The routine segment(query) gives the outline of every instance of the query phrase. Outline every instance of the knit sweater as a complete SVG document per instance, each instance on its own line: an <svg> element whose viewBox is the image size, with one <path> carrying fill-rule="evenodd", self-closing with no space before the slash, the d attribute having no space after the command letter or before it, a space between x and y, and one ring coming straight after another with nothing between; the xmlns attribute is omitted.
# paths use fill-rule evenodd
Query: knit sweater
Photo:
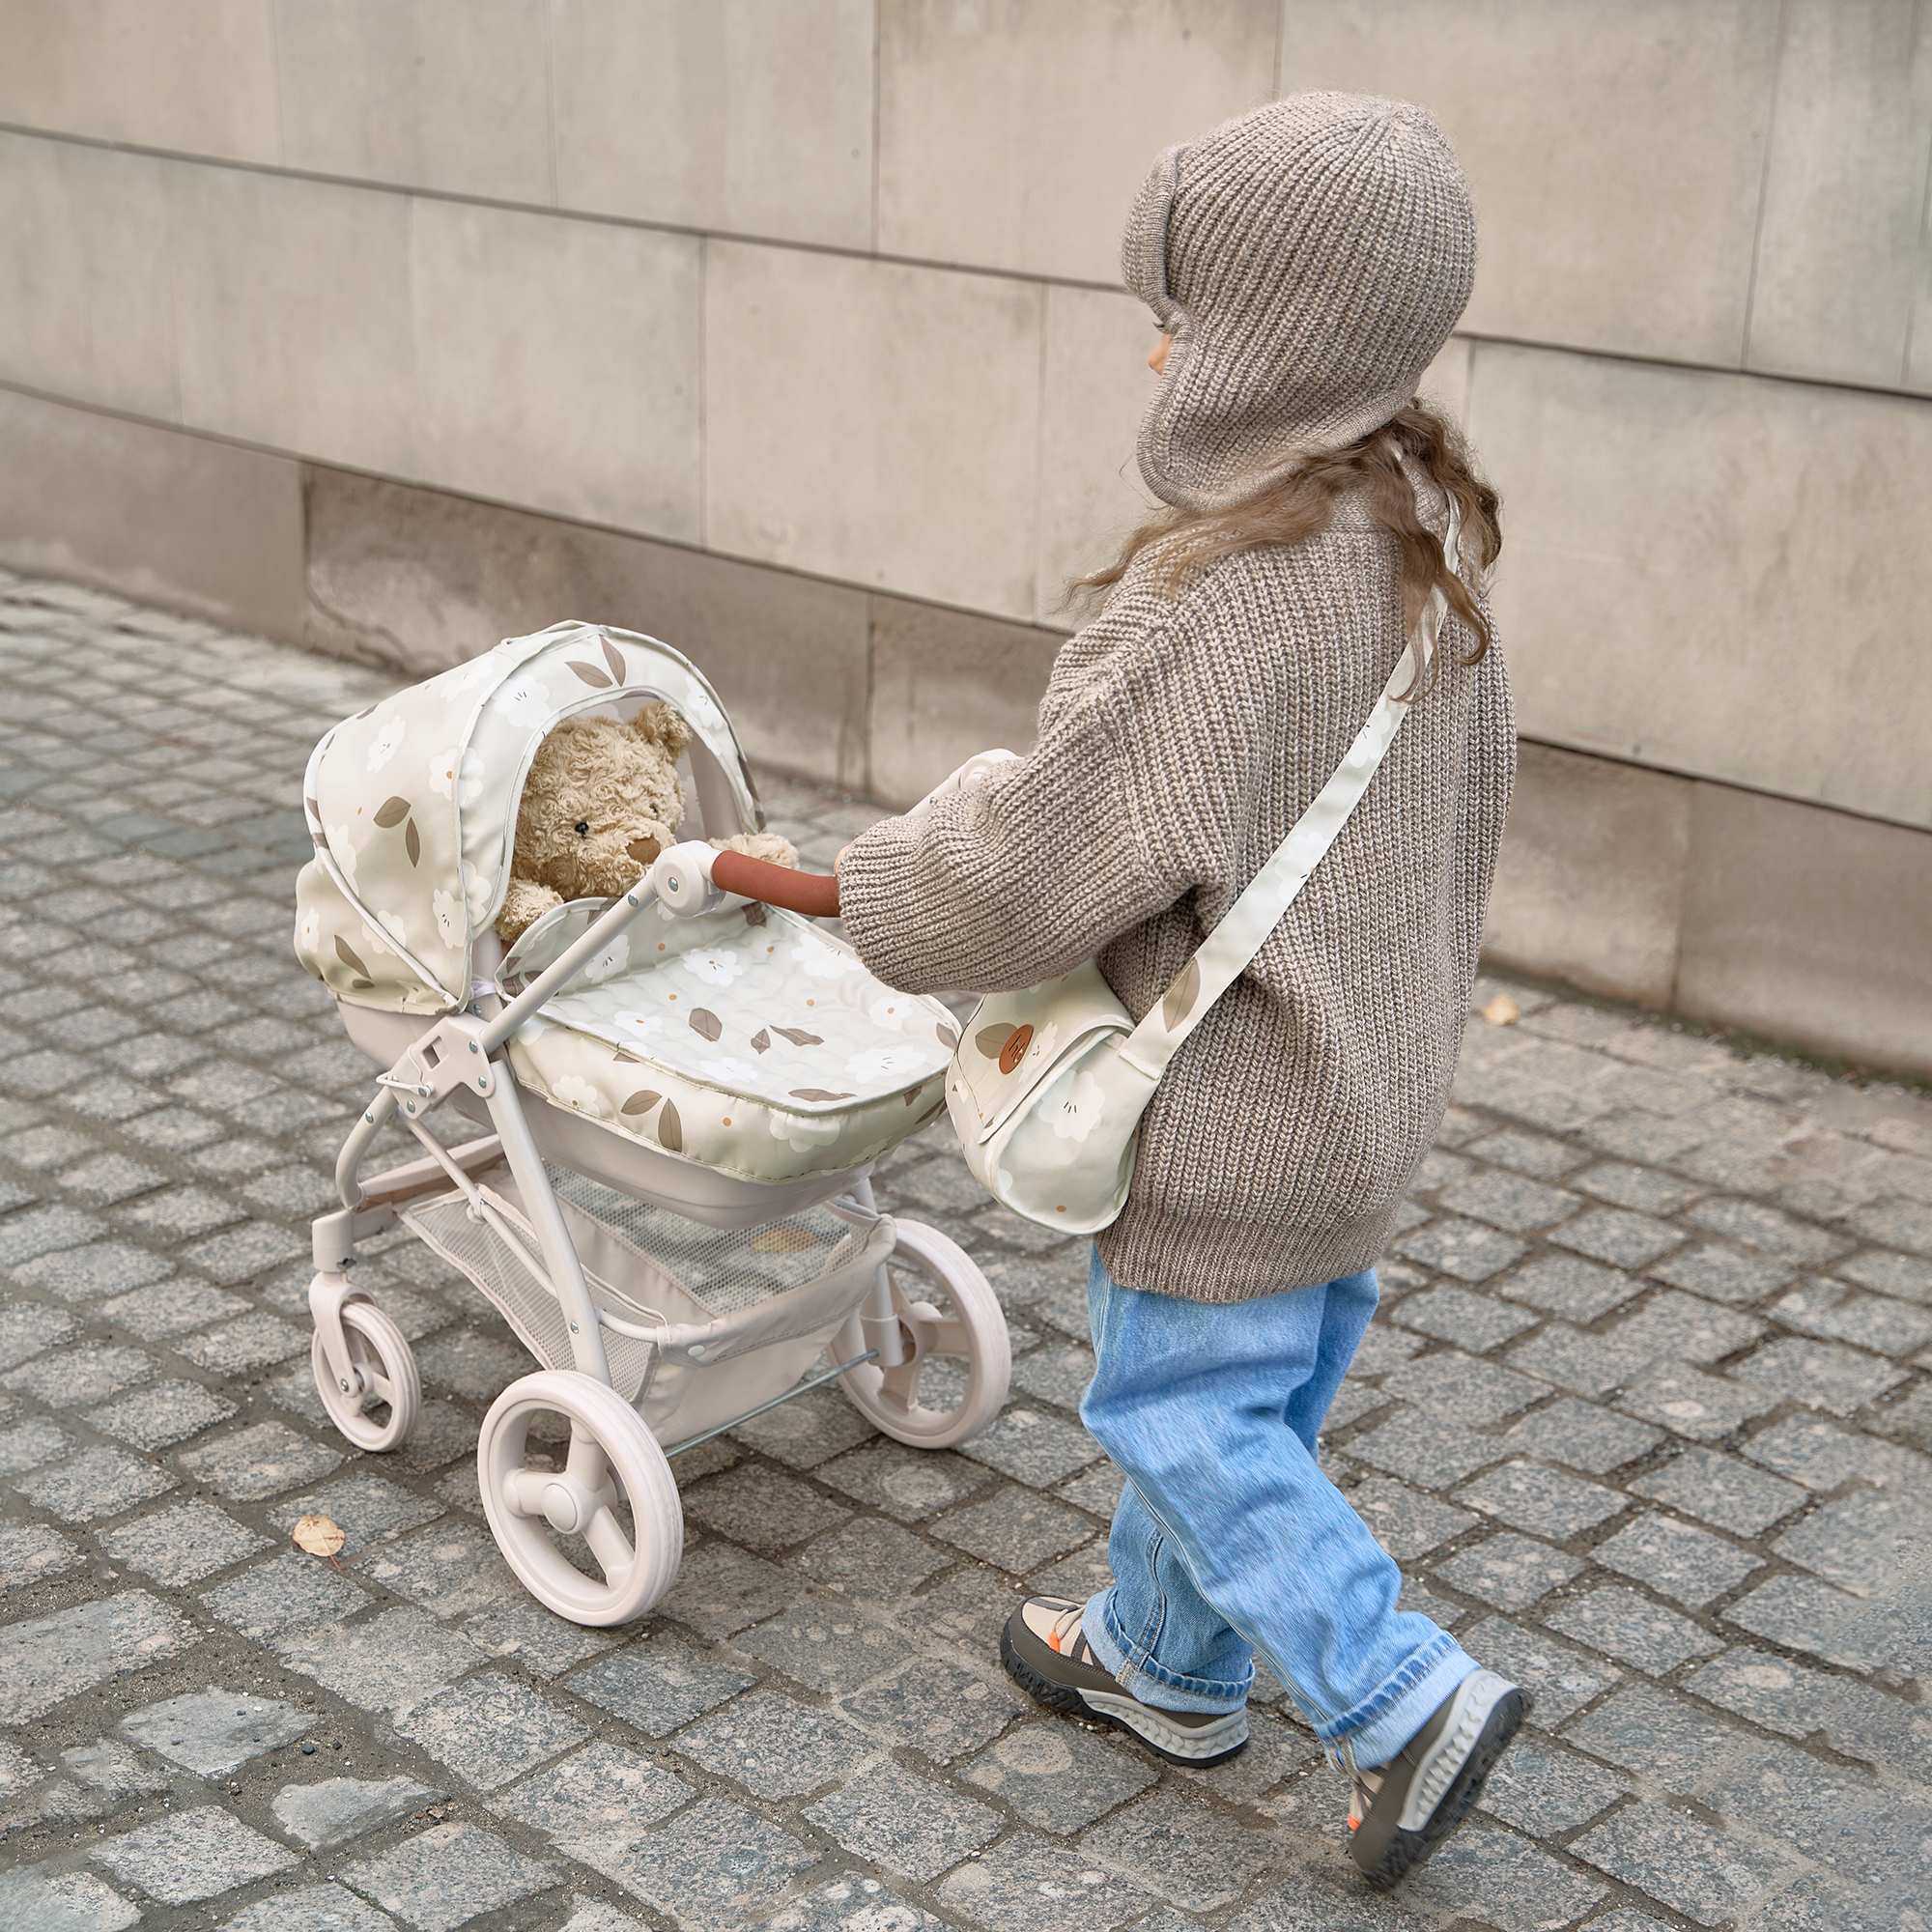
<svg viewBox="0 0 1932 1932"><path fill-rule="evenodd" d="M841 915L872 972L907 991L1018 989L1063 973L1091 955L1135 1020L1151 1008L1338 766L1405 647L1396 547L1357 501L1343 501L1328 531L1303 545L1256 549L1219 562L1167 594L1145 557L1058 657L1039 713L1037 748L911 821L889 818L856 840L841 863ZM1146 1114L1126 1208L1097 1238L1102 1261L1123 1286L1228 1303L1344 1276L1373 1265L1446 1105L1515 765L1513 706L1500 652L1462 668L1471 637L1448 622L1437 687L1413 706L1361 803L1269 940L1176 1054Z"/></svg>

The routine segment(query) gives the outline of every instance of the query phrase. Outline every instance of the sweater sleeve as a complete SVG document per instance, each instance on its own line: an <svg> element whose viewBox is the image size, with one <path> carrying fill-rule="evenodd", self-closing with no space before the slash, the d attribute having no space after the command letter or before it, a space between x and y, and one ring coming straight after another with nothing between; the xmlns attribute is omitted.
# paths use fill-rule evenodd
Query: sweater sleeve
<svg viewBox="0 0 1932 1932"><path fill-rule="evenodd" d="M1040 708L1040 740L1031 754L936 806L919 820L886 819L855 840L840 865L840 906L847 931L872 973L907 992L1024 987L1074 967L1109 940L1231 868L1241 782L1257 741L1249 724L1216 690L1215 657L1187 610L1130 594L1066 645Z"/></svg>

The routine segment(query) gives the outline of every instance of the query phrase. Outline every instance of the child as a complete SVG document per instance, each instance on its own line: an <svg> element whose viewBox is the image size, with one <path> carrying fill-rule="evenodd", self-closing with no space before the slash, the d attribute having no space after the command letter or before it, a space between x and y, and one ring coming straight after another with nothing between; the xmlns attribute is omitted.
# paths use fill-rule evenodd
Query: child
<svg viewBox="0 0 1932 1932"><path fill-rule="evenodd" d="M1127 223L1122 264L1163 332L1150 362L1162 379L1139 435L1142 473L1170 508L1088 583L1109 588L1103 611L1061 651L1040 709L1037 747L858 838L840 859L843 922L871 971L908 991L1029 986L1093 956L1132 1015L1147 1012L1336 769L1404 651L1433 586L1450 605L1435 662L1361 804L1261 952L1178 1052L1146 1113L1128 1204L1095 1244L1088 1290L1096 1369L1080 1412L1127 1480L1109 1539L1114 1584L1083 1605L1033 1598L1009 1621L1001 1655L1013 1678L1048 1707L1120 1724L1169 1762L1208 1766L1243 1747L1253 1651L1262 1652L1354 1785L1350 1851L1371 1886L1391 1887L1463 1820L1522 1716L1522 1696L1422 1615L1398 1611L1399 1571L1316 1463L1319 1429L1377 1303L1375 1262L1445 1107L1513 774L1515 734L1508 685L1483 599L1443 557L1451 495L1477 584L1499 548L1494 498L1414 389L1466 303L1476 256L1473 214L1463 172L1431 116L1404 102L1314 93L1273 102L1159 158Z"/></svg>

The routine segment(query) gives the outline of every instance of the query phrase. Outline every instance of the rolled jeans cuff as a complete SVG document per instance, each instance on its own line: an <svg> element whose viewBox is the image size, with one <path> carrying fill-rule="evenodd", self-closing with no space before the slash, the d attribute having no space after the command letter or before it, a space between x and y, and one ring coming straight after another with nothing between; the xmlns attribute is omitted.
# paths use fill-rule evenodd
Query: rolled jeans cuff
<svg viewBox="0 0 1932 1932"><path fill-rule="evenodd" d="M1251 1665L1243 1681L1235 1683L1176 1674L1163 1669L1151 1657L1125 1638L1113 1615L1113 1591L1111 1587L1090 1598L1082 1613L1082 1632L1098 1661L1132 1697L1156 1709L1223 1715L1244 1707L1254 1678Z"/></svg>
<svg viewBox="0 0 1932 1932"><path fill-rule="evenodd" d="M1348 1713L1315 1727L1318 1739L1325 1746L1347 1740L1358 1766L1368 1768L1389 1761L1424 1725L1436 1709L1478 1665L1447 1633L1440 1633L1435 1640L1424 1646L1393 1676Z"/></svg>

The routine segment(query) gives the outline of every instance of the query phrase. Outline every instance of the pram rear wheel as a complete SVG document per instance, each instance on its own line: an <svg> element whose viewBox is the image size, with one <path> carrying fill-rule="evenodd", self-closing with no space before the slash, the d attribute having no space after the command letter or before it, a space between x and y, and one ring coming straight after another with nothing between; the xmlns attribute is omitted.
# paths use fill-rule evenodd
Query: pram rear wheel
<svg viewBox="0 0 1932 1932"><path fill-rule="evenodd" d="M312 1339L312 1371L321 1399L337 1430L357 1448L375 1454L400 1446L412 1432L420 1412L420 1382L412 1349L394 1322L368 1301L346 1300L340 1308L341 1321L352 1366L361 1381L360 1389L341 1387L328 1362L320 1331ZM371 1416L368 1406L387 1405L387 1417Z"/></svg>
<svg viewBox="0 0 1932 1932"><path fill-rule="evenodd" d="M910 1446L937 1449L955 1446L976 1437L998 1416L1009 1392L1011 1349L1002 1308L976 1263L952 1239L924 1224L899 1219L893 1258L894 1298L907 1345L907 1362L888 1370L867 1362L840 1377L840 1384L861 1412L884 1434ZM850 1360L867 1348L857 1313L847 1320L834 1346L840 1359ZM944 1309L917 1294L918 1281L907 1276L923 1277L950 1305ZM927 1373L943 1361L945 1371Z"/></svg>
<svg viewBox="0 0 1932 1932"><path fill-rule="evenodd" d="M534 1598L559 1616L588 1627L611 1627L640 1616L669 1589L682 1559L682 1505L663 1449L635 1409L606 1384L579 1372L548 1369L514 1381L492 1405L480 1431L477 1454L481 1497L491 1529L505 1559ZM530 1465L530 1424L545 1412L564 1418L570 1426L569 1451L558 1468ZM559 1538L568 1538L581 1555L575 1562ZM596 1575L581 1566L593 1561Z"/></svg>

